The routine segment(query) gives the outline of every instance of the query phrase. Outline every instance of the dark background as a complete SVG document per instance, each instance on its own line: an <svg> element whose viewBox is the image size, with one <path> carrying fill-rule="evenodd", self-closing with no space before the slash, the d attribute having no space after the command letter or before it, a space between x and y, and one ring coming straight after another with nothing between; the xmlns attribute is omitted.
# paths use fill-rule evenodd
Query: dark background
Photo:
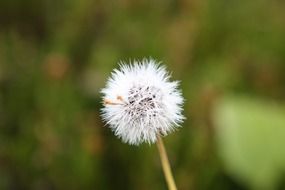
<svg viewBox="0 0 285 190"><path fill-rule="evenodd" d="M164 138L176 180L179 189L218 189L285 189L285 25L285 2L281 0L191 0L157 0L153 1L111 0L106 1L78 0L1 0L0 5L0 189L71 189L122 189L127 190L166 189L156 147L145 144L138 147L124 144L114 136L109 128L105 127L100 118L101 98L99 92L113 68L117 68L119 60L139 59L151 57L163 62L172 73L173 79L181 81L181 87L185 98L184 113L187 118L180 130Z"/></svg>

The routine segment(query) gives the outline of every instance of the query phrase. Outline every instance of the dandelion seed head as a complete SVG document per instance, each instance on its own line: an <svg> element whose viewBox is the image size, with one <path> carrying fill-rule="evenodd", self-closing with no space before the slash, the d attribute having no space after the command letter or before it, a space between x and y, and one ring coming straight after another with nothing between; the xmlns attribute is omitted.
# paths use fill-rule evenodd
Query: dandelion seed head
<svg viewBox="0 0 285 190"><path fill-rule="evenodd" d="M174 131L181 124L184 119L182 113L182 105L184 100L178 87L179 83L176 81L170 81L170 76L164 67L151 59L145 59L141 61L135 61L131 64L127 64L123 62L120 63L120 68L113 71L107 82L106 87L102 89L103 98L104 102L104 106L101 111L102 118L106 123L122 141L134 145L138 145L144 142L151 143L149 144L156 142L158 134L164 136Z"/></svg>

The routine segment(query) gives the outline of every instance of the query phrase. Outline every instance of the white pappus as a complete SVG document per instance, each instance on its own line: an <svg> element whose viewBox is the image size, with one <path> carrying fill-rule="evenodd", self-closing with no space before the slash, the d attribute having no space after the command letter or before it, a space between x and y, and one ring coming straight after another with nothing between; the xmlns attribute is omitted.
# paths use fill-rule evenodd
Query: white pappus
<svg viewBox="0 0 285 190"><path fill-rule="evenodd" d="M170 81L170 76L166 69L154 60L152 59L144 59L141 61L134 61L133 63L127 64L123 62L120 63L120 68L113 71L110 78L108 80L105 88L103 88L101 92L103 95L104 106L101 110L101 116L106 123L122 141L134 145L138 145L144 142L151 143L156 142L158 134L164 136L175 130L181 124L184 119L182 112L182 107L184 100L181 93L182 92L178 89L179 81Z"/></svg>

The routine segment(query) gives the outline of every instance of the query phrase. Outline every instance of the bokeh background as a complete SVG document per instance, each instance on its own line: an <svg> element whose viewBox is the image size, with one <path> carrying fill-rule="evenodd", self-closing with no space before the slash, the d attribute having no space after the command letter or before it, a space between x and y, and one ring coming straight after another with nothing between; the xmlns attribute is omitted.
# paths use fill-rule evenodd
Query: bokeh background
<svg viewBox="0 0 285 190"><path fill-rule="evenodd" d="M101 121L99 110L102 106L99 92L113 68L117 68L118 61L151 57L163 62L172 73L173 79L180 80L185 100L184 113L187 118L181 129L165 138L165 142L179 189L191 190L256 189L280 190L285 189L285 16L285 2L281 0L219 0L157 0L153 1L135 0L112 0L106 1L94 0L0 0L0 189L16 190L21 189L39 189L48 190L67 189L71 190L88 189L158 190L167 189L162 172L156 146L143 145L138 147L121 143Z"/></svg>

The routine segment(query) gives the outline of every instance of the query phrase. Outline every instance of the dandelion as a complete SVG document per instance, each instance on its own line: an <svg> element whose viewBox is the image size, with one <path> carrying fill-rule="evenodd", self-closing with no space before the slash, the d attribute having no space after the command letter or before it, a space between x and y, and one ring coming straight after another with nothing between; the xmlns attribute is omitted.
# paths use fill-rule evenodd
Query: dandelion
<svg viewBox="0 0 285 190"><path fill-rule="evenodd" d="M131 65L121 64L119 70L115 69L108 81L106 87L102 90L105 107L102 110L102 117L118 137L122 139L122 141L134 145L138 145L144 142L151 143L156 142L158 134L164 136L175 130L183 120L183 117L181 113L183 100L181 93L178 89L178 81L169 82L169 75L163 66L159 66L154 60L148 60L144 59L141 63L136 61Z"/></svg>
<svg viewBox="0 0 285 190"><path fill-rule="evenodd" d="M184 100L178 87L179 83L178 81L170 81L170 75L163 66L151 59L145 59L141 61L136 61L132 64L121 63L119 69L115 69L108 80L105 88L101 91L103 95L104 105L102 109L102 118L122 141L134 145L138 145L145 142L151 144L157 142L163 163L168 162L167 158L161 137L161 136L165 136L174 131L178 128L184 119L182 113L182 105ZM168 163L168 169L172 177L169 165Z"/></svg>

